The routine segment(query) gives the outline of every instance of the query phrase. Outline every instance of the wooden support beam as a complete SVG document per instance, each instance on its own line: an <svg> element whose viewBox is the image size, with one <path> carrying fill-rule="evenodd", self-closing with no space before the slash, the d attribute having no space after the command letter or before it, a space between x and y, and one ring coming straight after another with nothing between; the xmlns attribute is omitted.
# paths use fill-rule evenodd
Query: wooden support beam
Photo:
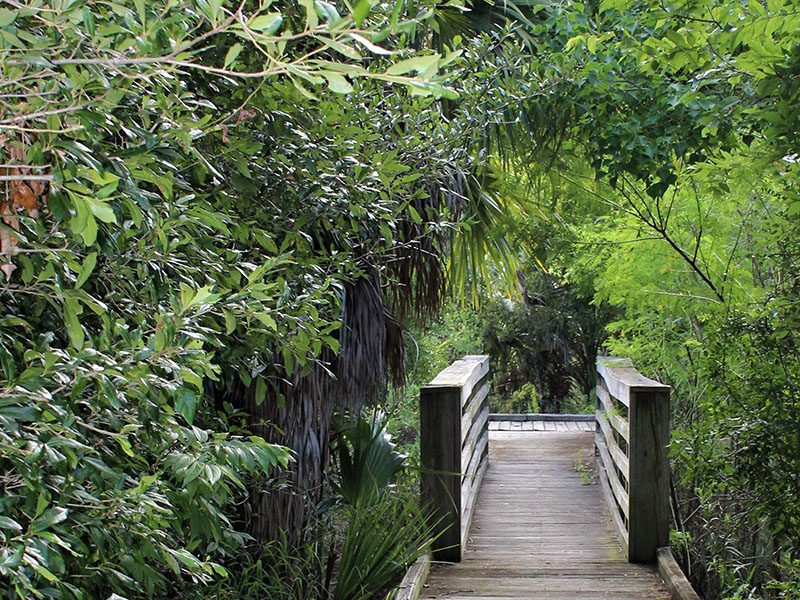
<svg viewBox="0 0 800 600"><path fill-rule="evenodd" d="M436 524L434 533L439 535L433 551L433 558L440 561L459 562L461 557L461 390L458 386L446 387L423 387L420 391L420 454L422 467L421 492L424 506L432 511L432 519Z"/></svg>
<svg viewBox="0 0 800 600"><path fill-rule="evenodd" d="M651 386L638 385L630 389L629 494L629 562L655 562L657 549L669 544L669 474L668 447L670 440L670 426L669 387L653 382Z"/></svg>
<svg viewBox="0 0 800 600"><path fill-rule="evenodd" d="M420 389L420 455L422 467L421 492L423 505L430 509L438 537L432 549L434 560L456 562L461 560L466 533L481 477L488 463L486 448L488 440L488 408L485 403L488 392L488 356L465 356L440 373L432 382Z"/></svg>

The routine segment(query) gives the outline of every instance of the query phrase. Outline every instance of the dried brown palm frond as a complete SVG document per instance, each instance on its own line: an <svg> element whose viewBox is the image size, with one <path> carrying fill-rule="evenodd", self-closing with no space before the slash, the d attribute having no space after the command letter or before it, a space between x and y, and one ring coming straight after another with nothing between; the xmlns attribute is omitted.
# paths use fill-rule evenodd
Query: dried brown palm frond
<svg viewBox="0 0 800 600"><path fill-rule="evenodd" d="M340 351L335 362L335 372L337 379L335 386L336 403L342 410L355 413L370 399L374 398L384 384L386 367L385 350L386 332L384 303L377 268L369 267L365 276L346 286L343 300L342 315L343 323L339 331Z"/></svg>

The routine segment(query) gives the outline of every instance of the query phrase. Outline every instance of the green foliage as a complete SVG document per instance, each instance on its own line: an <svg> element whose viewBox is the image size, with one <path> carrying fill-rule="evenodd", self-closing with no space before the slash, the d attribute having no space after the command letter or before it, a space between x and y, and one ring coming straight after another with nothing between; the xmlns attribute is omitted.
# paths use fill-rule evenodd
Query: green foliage
<svg viewBox="0 0 800 600"><path fill-rule="evenodd" d="M432 528L427 517L417 504L415 499L406 492L406 496L393 494L382 495L368 507L357 507L352 513L341 552L341 559L333 600L369 600L391 583L397 582L413 562L428 551L433 540L431 533Z"/></svg>
<svg viewBox="0 0 800 600"><path fill-rule="evenodd" d="M362 508L374 503L404 466L405 456L396 451L390 436L386 433L383 413L375 410L370 421L362 417L358 419L353 427L341 433L337 439L336 447L339 461L339 482L335 490L349 505L356 509Z"/></svg>
<svg viewBox="0 0 800 600"><path fill-rule="evenodd" d="M455 56L413 52L403 42L422 22L399 5L356 6L341 13L327 3L265 5L183 0L90 5L57 1L0 9L0 171L4 184L0 246L4 280L0 321L0 456L0 597L172 597L226 574L221 565L244 550L247 520L269 479L290 464L289 450L266 442L282 435L268 422L240 411L245 404L286 406L284 383L326 368L340 346L343 287L363 275L366 257L385 256L398 240L397 225L413 220L407 204L426 190L415 174L431 156L418 142L422 138L439 144L442 164L451 165L449 133L431 97L452 96L435 73ZM441 215L434 207L416 218L437 225ZM218 390L244 390L249 393L224 397ZM312 100L327 88L336 94ZM390 90L397 83L411 95Z"/></svg>
<svg viewBox="0 0 800 600"><path fill-rule="evenodd" d="M773 598L797 588L784 556L797 555L797 395L794 387L798 358L794 334L797 324L797 174L796 139L800 27L793 2L604 1L599 3L552 3L538 10L539 20L528 24L528 44L535 49L524 73L530 92L511 80L498 82L514 117L505 128L490 129L497 143L515 149L505 157L516 175L524 174L550 235L529 235L521 244L535 264L586 301L581 311L606 305L607 352L630 357L652 376L673 386L675 442L673 472L677 483L676 526L689 551L686 559L695 584L708 598L736 597ZM513 340L522 348L530 331L547 329L534 319L506 327L521 311L498 306L491 320L501 341ZM542 294L531 269L525 274L534 299ZM563 340L577 339L572 331Z"/></svg>
<svg viewBox="0 0 800 600"><path fill-rule="evenodd" d="M455 300L447 302L431 323L412 324L405 336L407 371L407 383L402 389L392 389L390 399L387 403L387 412L390 416L387 423L387 428L404 452L418 458L419 388L428 383L442 370L455 360L470 354L481 354L483 350L478 310Z"/></svg>
<svg viewBox="0 0 800 600"><path fill-rule="evenodd" d="M510 412L517 413L536 413L540 412L536 387L529 382L522 385L522 387L512 393L510 408Z"/></svg>
<svg viewBox="0 0 800 600"><path fill-rule="evenodd" d="M322 542L321 538L306 544L291 544L284 538L269 542L255 554L242 553L226 565L227 577L217 580L211 585L195 590L187 597L220 600L262 600L266 598L273 600L301 600L306 598L321 599L326 597L323 587L324 554L321 550Z"/></svg>

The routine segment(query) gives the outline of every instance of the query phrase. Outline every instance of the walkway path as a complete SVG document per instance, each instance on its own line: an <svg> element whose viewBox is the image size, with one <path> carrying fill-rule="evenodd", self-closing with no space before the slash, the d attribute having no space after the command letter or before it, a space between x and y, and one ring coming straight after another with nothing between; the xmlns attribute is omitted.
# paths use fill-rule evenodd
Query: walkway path
<svg viewBox="0 0 800 600"><path fill-rule="evenodd" d="M490 465L483 480L463 561L456 565L434 565L420 597L453 600L471 599L488 600L504 598L547 600L632 600L669 599L669 594L654 567L628 564L614 534L600 486L594 473L594 433L573 430L573 426L561 423L552 431L524 430L515 426L507 432L503 423L490 433Z"/></svg>

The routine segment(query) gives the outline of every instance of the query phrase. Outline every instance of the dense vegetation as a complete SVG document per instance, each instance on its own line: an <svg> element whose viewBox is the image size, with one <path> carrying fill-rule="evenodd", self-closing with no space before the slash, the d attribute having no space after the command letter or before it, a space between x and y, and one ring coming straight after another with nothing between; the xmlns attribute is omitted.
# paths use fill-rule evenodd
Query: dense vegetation
<svg viewBox="0 0 800 600"><path fill-rule="evenodd" d="M675 544L698 587L710 598L800 598L800 424L798 135L800 131L800 19L791 0L549 1L497 5L476 1L465 11L454 3L180 0L84 3L68 0L5 0L0 7L0 368L0 598L297 597L369 598L381 592L425 544L426 531L402 457L387 439L379 414L359 418L365 406L398 407L389 428L406 444L414 440L414 411L398 390L408 369L412 390L457 354L484 350L495 356L497 401L509 410L579 410L591 401L595 355L602 351L631 357L640 369L674 387L673 497ZM439 312L447 292L482 304L479 312L456 303Z"/></svg>

